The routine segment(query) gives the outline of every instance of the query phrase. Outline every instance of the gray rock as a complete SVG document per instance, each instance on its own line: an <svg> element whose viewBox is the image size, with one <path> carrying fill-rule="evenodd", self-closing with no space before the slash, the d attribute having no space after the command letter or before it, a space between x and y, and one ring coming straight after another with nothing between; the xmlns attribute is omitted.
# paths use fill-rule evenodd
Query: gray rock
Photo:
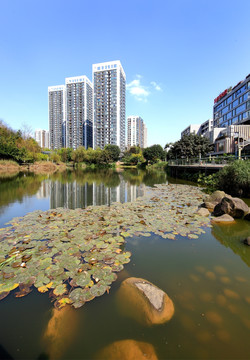
<svg viewBox="0 0 250 360"><path fill-rule="evenodd" d="M204 216L204 217L209 216L210 213L208 209L206 208L201 207L196 213L199 215Z"/></svg>
<svg viewBox="0 0 250 360"><path fill-rule="evenodd" d="M216 217L211 220L212 223L231 223L235 221L234 218L227 214L223 214L223 215Z"/></svg>
<svg viewBox="0 0 250 360"><path fill-rule="evenodd" d="M226 194L224 191L216 191L213 193L205 199L203 205L202 203L202 207L208 208L207 209L211 212L213 212L214 209L217 204L220 203L224 196L225 198Z"/></svg>
<svg viewBox="0 0 250 360"><path fill-rule="evenodd" d="M133 318L142 324L150 326L154 324L162 324L171 319L174 314L174 304L167 294L156 286L145 279L137 278L128 278L122 282L119 290L116 296L118 306L123 315Z"/></svg>
<svg viewBox="0 0 250 360"><path fill-rule="evenodd" d="M163 305L164 297L165 293L161 290L153 285L149 283L142 283L140 282L135 284L139 290L140 289L148 299L153 307L157 310L160 311Z"/></svg>
<svg viewBox="0 0 250 360"><path fill-rule="evenodd" d="M233 198L229 196L227 196L222 199L220 203L215 206L214 211L214 215L216 216L220 216L224 214L228 214L234 218L242 218L248 213L249 209L249 208L245 202L241 199L237 198Z"/></svg>
<svg viewBox="0 0 250 360"><path fill-rule="evenodd" d="M207 203L208 202L215 203L219 203L222 199L223 198L228 195L223 191L220 191L218 190L216 191L206 198Z"/></svg>

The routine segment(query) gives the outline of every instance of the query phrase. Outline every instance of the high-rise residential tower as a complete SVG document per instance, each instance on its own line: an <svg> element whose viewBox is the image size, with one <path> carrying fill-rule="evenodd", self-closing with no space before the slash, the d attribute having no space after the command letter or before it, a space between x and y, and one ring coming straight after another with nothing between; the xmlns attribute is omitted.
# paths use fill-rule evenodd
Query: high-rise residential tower
<svg viewBox="0 0 250 360"><path fill-rule="evenodd" d="M40 129L36 129L35 132L34 137L38 144L41 148L49 148L49 131Z"/></svg>
<svg viewBox="0 0 250 360"><path fill-rule="evenodd" d="M100 147L102 150L107 144L118 145L122 151L125 149L125 126L126 116L125 112L126 100L126 77L120 61L112 61L97 64L93 64L92 68L93 74L94 100L94 124L93 129L94 133L93 138L93 144L94 148Z"/></svg>
<svg viewBox="0 0 250 360"><path fill-rule="evenodd" d="M88 147L93 147L92 141L93 135L92 136L93 116L93 87L91 81L85 76L77 76L75 77L70 77L65 79L66 87L66 117L65 115L66 123L66 147L76 149L80 146L84 146L87 150Z"/></svg>
<svg viewBox="0 0 250 360"><path fill-rule="evenodd" d="M55 86L48 87L49 107L49 125L50 143L50 147L52 150L59 149L64 146L63 141L63 125L65 118L65 85L59 85Z"/></svg>
<svg viewBox="0 0 250 360"><path fill-rule="evenodd" d="M144 146L142 147L146 148L148 146L147 143L147 128L144 122Z"/></svg>
<svg viewBox="0 0 250 360"><path fill-rule="evenodd" d="M127 119L127 147L129 148L133 146L138 146L142 148L146 148L145 143L146 127L142 118L138 116L129 116Z"/></svg>

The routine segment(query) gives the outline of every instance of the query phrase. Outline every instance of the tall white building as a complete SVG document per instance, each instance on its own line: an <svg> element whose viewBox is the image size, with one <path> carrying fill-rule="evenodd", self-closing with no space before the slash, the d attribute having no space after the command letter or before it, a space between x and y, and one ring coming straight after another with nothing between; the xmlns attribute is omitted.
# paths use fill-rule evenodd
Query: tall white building
<svg viewBox="0 0 250 360"><path fill-rule="evenodd" d="M148 144L147 146L147 128L144 122L144 148L147 148Z"/></svg>
<svg viewBox="0 0 250 360"><path fill-rule="evenodd" d="M41 148L48 148L50 147L49 142L49 131L45 130L38 129L36 130L35 131L35 135L34 137L38 144Z"/></svg>
<svg viewBox="0 0 250 360"><path fill-rule="evenodd" d="M57 86L52 86L48 87L49 109L49 125L50 143L50 147L52 150L59 149L64 146L63 141L64 141L63 136L63 126L65 119L65 85L59 85Z"/></svg>
<svg viewBox="0 0 250 360"><path fill-rule="evenodd" d="M93 115L93 87L91 81L85 76L78 76L74 77L69 77L65 79L66 93L66 117L65 115L66 123L66 147L76 149L80 146L84 146L85 148L92 147L92 137Z"/></svg>
<svg viewBox="0 0 250 360"><path fill-rule="evenodd" d="M133 146L138 146L142 148L145 148L145 142L147 135L146 133L147 131L146 127L142 118L138 116L129 116L127 119L127 147L129 148Z"/></svg>
<svg viewBox="0 0 250 360"><path fill-rule="evenodd" d="M93 64L92 68L93 76L94 98L94 111L93 144L94 148L100 147L102 150L107 144L118 145L122 151L125 149L125 142L126 100L126 77L120 61L113 61L96 64Z"/></svg>

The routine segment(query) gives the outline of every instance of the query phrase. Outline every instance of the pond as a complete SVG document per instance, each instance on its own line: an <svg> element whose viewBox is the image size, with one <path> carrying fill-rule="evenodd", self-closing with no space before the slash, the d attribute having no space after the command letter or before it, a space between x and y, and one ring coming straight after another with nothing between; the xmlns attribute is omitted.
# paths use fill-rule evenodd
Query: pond
<svg viewBox="0 0 250 360"><path fill-rule="evenodd" d="M77 309L68 306L57 312L47 292L43 294L34 289L26 296L16 299L14 290L0 302L1 329L0 334L0 359L94 359L103 358L103 350L114 343L122 341L128 359L136 358L156 359L250 359L249 337L250 329L250 248L243 244L242 240L250 234L250 222L239 220L233 225L205 227L197 239L178 235L173 239L166 239L152 233L148 236L135 235L125 238L125 250L131 252L131 260L118 275L118 279L112 283L110 291ZM119 172L112 170L88 171L79 170L52 174L53 175L20 173L15 175L0 175L0 229L13 218L23 216L35 210L43 211L58 208L76 209L104 205L109 206L117 202L133 202L147 194L150 188L157 184L168 184L175 183L174 179L167 178L166 173L158 171L126 170ZM131 318L125 316L122 310L123 301L118 295L121 282L128 277L144 278L167 293L174 303L175 313L171 320L161 325L146 326ZM136 346L142 343L149 344L145 351L138 354ZM116 358L117 353L113 345L111 352L107 358Z"/></svg>

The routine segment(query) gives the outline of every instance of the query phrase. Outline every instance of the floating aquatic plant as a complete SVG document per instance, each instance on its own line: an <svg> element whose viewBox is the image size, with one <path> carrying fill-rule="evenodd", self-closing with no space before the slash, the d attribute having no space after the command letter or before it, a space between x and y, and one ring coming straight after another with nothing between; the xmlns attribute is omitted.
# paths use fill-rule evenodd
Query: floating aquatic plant
<svg viewBox="0 0 250 360"><path fill-rule="evenodd" d="M116 202L110 206L99 206L73 210L60 208L43 212L35 211L20 218L13 218L6 228L0 229L0 299L5 298L11 291L16 289L15 297L25 296L35 287L42 293L49 291L56 307L60 308L67 304L71 304L76 308L80 307L86 302L109 291L111 283L116 280L116 272L123 270L123 265L129 262L131 254L124 249L124 238L135 235L150 236L152 232L165 238L175 240L177 235L196 239L200 233L205 231L201 228L209 223L209 219L203 218L195 213L202 196L200 190L194 187L179 185L161 185L151 190L144 198L138 198L135 202L122 204Z"/></svg>

